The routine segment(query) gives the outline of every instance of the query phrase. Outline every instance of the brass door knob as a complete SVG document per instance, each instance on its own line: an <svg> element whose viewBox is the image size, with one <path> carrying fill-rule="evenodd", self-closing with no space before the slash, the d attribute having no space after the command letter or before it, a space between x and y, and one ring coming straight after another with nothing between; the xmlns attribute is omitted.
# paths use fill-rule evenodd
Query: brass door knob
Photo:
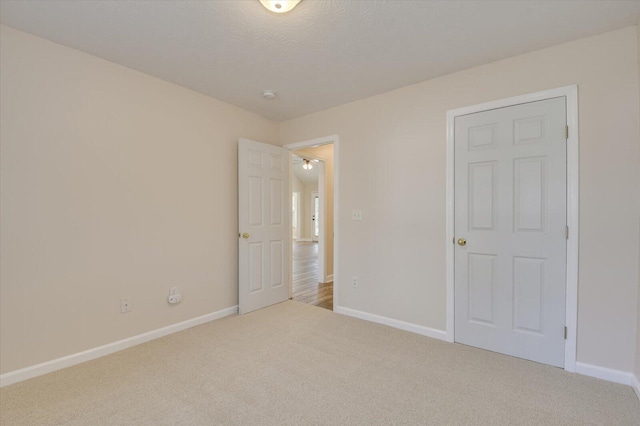
<svg viewBox="0 0 640 426"><path fill-rule="evenodd" d="M247 239L250 237L249 233L245 232L246 233L242 233L242 238Z"/></svg>
<svg viewBox="0 0 640 426"><path fill-rule="evenodd" d="M457 241L457 243L461 246L465 246L466 244L466 240L463 238L459 238Z"/></svg>

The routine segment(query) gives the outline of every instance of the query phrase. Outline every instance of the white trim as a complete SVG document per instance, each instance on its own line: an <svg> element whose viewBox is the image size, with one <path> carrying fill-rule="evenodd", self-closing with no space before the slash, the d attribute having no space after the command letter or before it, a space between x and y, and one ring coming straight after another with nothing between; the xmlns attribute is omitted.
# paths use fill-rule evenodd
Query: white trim
<svg viewBox="0 0 640 426"><path fill-rule="evenodd" d="M579 140L578 107L578 89L577 84L560 89L565 93L567 109L567 124L569 128L569 136L567 140L567 225L569 229L569 237L567 241L567 263L565 323L569 334L565 343L565 370L571 372L576 371L577 349L577 321L578 299L579 249Z"/></svg>
<svg viewBox="0 0 640 426"><path fill-rule="evenodd" d="M325 277L325 281L322 282L325 283L326 283L334 281L333 280L333 276L334 278L333 274L330 274Z"/></svg>
<svg viewBox="0 0 640 426"><path fill-rule="evenodd" d="M334 312L348 316L372 322L389 326L395 328L415 333L428 337L440 340L446 340L446 332L441 330L434 329L399 320L381 316L339 306L334 306Z"/></svg>
<svg viewBox="0 0 640 426"><path fill-rule="evenodd" d="M454 262L455 256L455 247L453 243L455 237L454 232L454 191L455 161L454 152L455 131L454 120L456 116L454 111L447 111L446 157L445 172L446 170L446 182L445 186L446 196L445 207L446 211L445 228L446 247L445 252L446 282L446 341L454 343L454 321L455 293L454 278L455 266Z"/></svg>
<svg viewBox="0 0 640 426"><path fill-rule="evenodd" d="M9 372L0 375L0 387L6 386L39 376L88 361L114 353L149 341L234 314L238 312L238 306L236 305L218 311L164 327L131 337L80 352L45 362Z"/></svg>
<svg viewBox="0 0 640 426"><path fill-rule="evenodd" d="M329 144L333 144L334 148L333 162L334 168L333 173L334 177L333 198L334 233L333 254L333 296L334 312L337 305L338 307L339 295L338 289L339 281L339 258L338 254L339 250L339 163L340 154L339 143L339 135L332 135L284 145L283 148L293 151L298 149L323 145ZM290 278L289 286L291 295L292 289L292 280Z"/></svg>
<svg viewBox="0 0 640 426"><path fill-rule="evenodd" d="M340 225L339 218L339 187L339 163L340 159L339 150L339 139L338 135L333 135L332 138L334 145L334 167L333 171L334 177L333 198L334 218L334 240L333 275L333 303L336 307L339 303L339 294L338 290L339 276L339 234Z"/></svg>
<svg viewBox="0 0 640 426"><path fill-rule="evenodd" d="M621 371L584 363L580 362L576 362L576 367L575 372L579 374L588 376L624 385L632 386L633 374L628 372Z"/></svg>
<svg viewBox="0 0 640 426"><path fill-rule="evenodd" d="M565 324L568 331L568 336L565 342L565 355L564 370L571 372L576 372L578 277L579 221L579 172L578 91L577 84L530 94L513 97L447 111L446 182L446 302L446 340L454 343L454 247L452 243L454 236L454 122L455 117L488 110L559 97L566 97L567 112L567 124L569 128L569 136L567 140L567 224L570 230L569 238L567 242L566 310Z"/></svg>
<svg viewBox="0 0 640 426"><path fill-rule="evenodd" d="M297 239L296 240L296 241L301 242L312 242L312 239L310 238L299 238Z"/></svg>
<svg viewBox="0 0 640 426"><path fill-rule="evenodd" d="M631 385L635 393L639 400L640 400L640 379L638 375L633 375L632 377L632 381Z"/></svg>
<svg viewBox="0 0 640 426"><path fill-rule="evenodd" d="M292 236L293 234L293 229L296 228L296 235L291 238L295 241L300 239L302 227L301 228L302 223L301 210L301 201L302 196L300 191L293 191L293 170L290 170L290 183L292 198L292 205L294 196L295 196L295 215L296 227L294 227L292 222ZM291 154L290 152L288 160L291 161Z"/></svg>
<svg viewBox="0 0 640 426"><path fill-rule="evenodd" d="M299 142L287 144L283 146L286 149L292 151L302 148L306 148L329 144L333 143L335 148L335 143L339 140L338 135L332 135ZM335 149L334 150L334 160L335 158Z"/></svg>
<svg viewBox="0 0 640 426"><path fill-rule="evenodd" d="M326 211L325 165L325 161L318 161L318 189L317 194L319 198L319 217L317 217L319 233L318 234L318 282L324 282L326 274ZM312 238L316 236L314 230L312 232ZM314 207L312 199L312 210Z"/></svg>

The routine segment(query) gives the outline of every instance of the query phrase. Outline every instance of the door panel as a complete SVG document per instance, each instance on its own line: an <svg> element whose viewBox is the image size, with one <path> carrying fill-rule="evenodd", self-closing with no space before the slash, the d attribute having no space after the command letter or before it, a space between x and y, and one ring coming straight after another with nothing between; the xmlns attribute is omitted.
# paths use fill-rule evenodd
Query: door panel
<svg viewBox="0 0 640 426"><path fill-rule="evenodd" d="M249 214L250 220L249 224L252 226L261 226L263 218L263 207L262 178L254 176L249 176Z"/></svg>
<svg viewBox="0 0 640 426"><path fill-rule="evenodd" d="M468 256L469 274L468 278L469 308L468 317L470 321L495 326L494 319L495 265L496 256L492 255L470 253Z"/></svg>
<svg viewBox="0 0 640 426"><path fill-rule="evenodd" d="M249 249L249 275L250 279L249 286L249 293L255 293L263 290L263 243L261 242L248 243Z"/></svg>
<svg viewBox="0 0 640 426"><path fill-rule="evenodd" d="M479 163L472 163L468 165L469 210L468 214L469 220L469 230L493 230L497 217L497 162L483 162Z"/></svg>
<svg viewBox="0 0 640 426"><path fill-rule="evenodd" d="M542 157L535 157L531 158L519 158L514 161L514 211L513 215L514 219L514 232L545 232L545 220L547 210L545 204L547 198L546 189L546 158Z"/></svg>
<svg viewBox="0 0 640 426"><path fill-rule="evenodd" d="M455 341L556 366L564 366L564 338L566 259L566 119L565 98L561 97L466 115L455 118L455 236L466 240L466 245L455 245Z"/></svg>
<svg viewBox="0 0 640 426"><path fill-rule="evenodd" d="M290 256L289 234L290 230L289 181L289 170L288 151L278 147L247 140L240 138L238 151L239 217L239 312L243 314L288 299L289 262Z"/></svg>
<svg viewBox="0 0 640 426"><path fill-rule="evenodd" d="M280 287L284 285L283 280L284 273L283 268L283 262L284 260L283 255L284 249L284 245L283 241L279 240L280 241L271 241L270 251L271 261L271 279L270 283L272 288Z"/></svg>
<svg viewBox="0 0 640 426"><path fill-rule="evenodd" d="M271 208L270 223L271 226L282 226L284 219L284 207L283 203L284 197L284 183L282 179L270 179L270 187L271 191L270 194L271 200L270 204Z"/></svg>
<svg viewBox="0 0 640 426"><path fill-rule="evenodd" d="M515 256L513 260L513 274L514 298L513 302L514 314L514 329L518 331L526 331L539 333L543 334L542 323L543 315L542 311L544 304L544 264L547 259L519 257Z"/></svg>

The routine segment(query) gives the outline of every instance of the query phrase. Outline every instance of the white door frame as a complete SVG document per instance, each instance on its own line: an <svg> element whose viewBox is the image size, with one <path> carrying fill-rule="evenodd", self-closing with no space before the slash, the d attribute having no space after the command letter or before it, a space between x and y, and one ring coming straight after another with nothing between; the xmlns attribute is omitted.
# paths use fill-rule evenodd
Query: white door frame
<svg viewBox="0 0 640 426"><path fill-rule="evenodd" d="M301 220L300 208L301 202L301 197L300 192L294 191L292 191L292 195L297 194L298 194L296 198L296 213L295 217L297 226L296 227L296 235L293 239L300 239L301 231L301 226L300 228ZM292 227L292 233L293 231L293 225ZM293 204L293 199L292 202Z"/></svg>
<svg viewBox="0 0 640 426"><path fill-rule="evenodd" d="M334 176L333 199L334 238L333 241L333 306L334 312L338 304L338 259L339 225L338 213L339 197L339 138L337 134L284 145L283 148L287 149L292 152L299 149L312 147L329 144L333 144L334 148L334 163L333 172ZM324 220L324 206L323 202L324 194L321 194L321 214ZM290 274L291 278L289 283L290 293L290 297L292 294L292 274ZM320 192L320 185L324 186L324 179L321 184L319 175L318 187ZM326 271L324 270L319 273L326 278ZM324 244L317 248L324 250ZM293 190L291 183L290 193ZM321 256L325 257L324 251ZM293 243L292 239L289 240Z"/></svg>
<svg viewBox="0 0 640 426"><path fill-rule="evenodd" d="M326 220L325 201L326 197L325 178L325 160L321 160L317 163L318 167L318 192L319 206L319 217L316 218L319 227L318 238L318 250L319 256L318 261L319 274L318 281L323 283L328 282L326 271L326 241L325 226ZM313 241L315 231L312 229L312 239ZM314 202L312 197L312 209L314 209ZM312 213L315 214L315 209Z"/></svg>
<svg viewBox="0 0 640 426"><path fill-rule="evenodd" d="M579 224L579 151L578 118L578 85L572 85L559 88L494 101L447 111L446 181L446 340L454 343L454 272L454 201L454 120L458 116L558 97L566 97L567 112L567 123L569 130L567 141L567 225L569 229L569 237L567 241L566 310L567 339L565 341L565 371L576 372L578 276Z"/></svg>

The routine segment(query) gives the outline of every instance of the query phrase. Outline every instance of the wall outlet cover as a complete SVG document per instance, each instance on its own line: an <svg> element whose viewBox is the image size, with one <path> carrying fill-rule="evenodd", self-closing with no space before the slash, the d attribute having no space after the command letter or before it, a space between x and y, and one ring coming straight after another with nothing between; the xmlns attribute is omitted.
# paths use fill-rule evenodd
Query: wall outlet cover
<svg viewBox="0 0 640 426"><path fill-rule="evenodd" d="M131 304L130 297L125 297L121 298L121 306L120 304L121 309L121 313L126 313L131 311Z"/></svg>
<svg viewBox="0 0 640 426"><path fill-rule="evenodd" d="M171 304L176 304L180 303L181 299L181 294L179 293L175 294L173 294L168 297L168 303Z"/></svg>

